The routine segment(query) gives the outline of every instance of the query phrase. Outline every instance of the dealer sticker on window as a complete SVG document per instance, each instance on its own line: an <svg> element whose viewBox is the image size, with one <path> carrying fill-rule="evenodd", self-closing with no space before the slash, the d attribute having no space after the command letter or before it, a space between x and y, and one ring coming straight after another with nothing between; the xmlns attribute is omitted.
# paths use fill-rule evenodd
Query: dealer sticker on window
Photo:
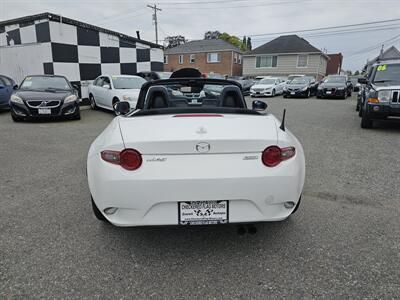
<svg viewBox="0 0 400 300"><path fill-rule="evenodd" d="M178 202L178 211L179 225L203 225L220 224L224 224L228 223L229 207L228 209L229 203L227 200L223 200L219 201L202 201L182 202Z"/></svg>

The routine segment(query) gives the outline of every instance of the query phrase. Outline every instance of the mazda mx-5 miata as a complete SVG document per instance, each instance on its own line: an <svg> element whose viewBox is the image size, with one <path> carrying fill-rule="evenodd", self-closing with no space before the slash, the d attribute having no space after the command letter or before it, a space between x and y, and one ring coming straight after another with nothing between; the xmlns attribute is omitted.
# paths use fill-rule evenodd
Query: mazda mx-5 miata
<svg viewBox="0 0 400 300"><path fill-rule="evenodd" d="M278 221L286 219L299 207L305 176L305 161L302 146L293 134L285 128L283 115L282 121L266 112L267 104L261 101L253 101L251 110L247 108L238 83L226 80L195 78L183 78L153 81L143 84L136 109L130 111L129 104L122 101L114 105L119 114L90 146L87 161L87 175L94 213L98 219L120 226L177 225L197 225Z"/></svg>

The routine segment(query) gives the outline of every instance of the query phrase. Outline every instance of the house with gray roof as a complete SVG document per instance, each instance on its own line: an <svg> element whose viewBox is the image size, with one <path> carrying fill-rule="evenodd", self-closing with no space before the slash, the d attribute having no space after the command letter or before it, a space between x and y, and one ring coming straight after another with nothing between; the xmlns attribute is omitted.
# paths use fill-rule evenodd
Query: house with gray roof
<svg viewBox="0 0 400 300"><path fill-rule="evenodd" d="M303 74L313 76L317 79L323 78L326 74L327 64L329 57L323 52L312 45L306 40L296 35L281 36L267 43L266 43L243 55L243 75L256 76L264 75L283 76L287 76L291 74Z"/></svg>
<svg viewBox="0 0 400 300"><path fill-rule="evenodd" d="M242 75L242 51L238 48L230 43L220 39L211 39L209 40L199 40L191 41L173 48L165 49L164 54L164 71L174 71L183 68L196 68L202 73L217 73L230 76L237 75Z"/></svg>
<svg viewBox="0 0 400 300"><path fill-rule="evenodd" d="M379 61L392 60L400 60L400 51L394 46L392 46L385 50L382 49L379 55L373 59L368 61L366 65L364 66L363 71L364 72L368 74L373 64L375 64L379 59Z"/></svg>

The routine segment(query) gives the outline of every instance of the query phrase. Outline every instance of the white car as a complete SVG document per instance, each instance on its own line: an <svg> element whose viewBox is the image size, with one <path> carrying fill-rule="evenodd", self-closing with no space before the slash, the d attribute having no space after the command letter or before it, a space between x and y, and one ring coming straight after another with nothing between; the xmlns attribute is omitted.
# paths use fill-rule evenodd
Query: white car
<svg viewBox="0 0 400 300"><path fill-rule="evenodd" d="M96 109L98 107L114 111L113 106L120 101L125 101L129 102L131 108L135 109L141 86L147 81L140 76L120 75L114 75L110 76L106 75L101 75L90 85L88 89L90 104L92 109Z"/></svg>
<svg viewBox="0 0 400 300"><path fill-rule="evenodd" d="M129 105L125 102L117 103L116 108L120 113L95 140L90 147L87 159L87 173L94 214L99 219L117 226L196 225L278 221L286 219L299 207L305 176L305 160L302 146L293 134L274 116L265 112L266 104L261 101L253 101L253 109L247 108L239 85L225 80L195 78L197 79L170 79L144 86L135 111L129 111Z"/></svg>
<svg viewBox="0 0 400 300"><path fill-rule="evenodd" d="M251 87L250 92L251 97L264 96L270 96L274 97L276 95L283 94L283 90L285 85L285 81L279 78L269 77L267 77L262 79Z"/></svg>

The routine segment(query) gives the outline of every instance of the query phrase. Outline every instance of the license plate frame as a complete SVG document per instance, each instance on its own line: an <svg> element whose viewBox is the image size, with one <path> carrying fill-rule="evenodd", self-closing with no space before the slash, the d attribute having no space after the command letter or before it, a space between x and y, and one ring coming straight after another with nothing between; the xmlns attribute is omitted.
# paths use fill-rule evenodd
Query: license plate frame
<svg viewBox="0 0 400 300"><path fill-rule="evenodd" d="M38 114L45 115L50 115L51 113L51 109L49 108L38 108Z"/></svg>
<svg viewBox="0 0 400 300"><path fill-rule="evenodd" d="M206 225L229 224L229 200L211 200L209 201L186 201L178 202L178 225Z"/></svg>
<svg viewBox="0 0 400 300"><path fill-rule="evenodd" d="M293 95L297 94L294 92L289 93L292 95Z"/></svg>
<svg viewBox="0 0 400 300"><path fill-rule="evenodd" d="M328 95L332 94L332 91L326 91L327 96Z"/></svg>

